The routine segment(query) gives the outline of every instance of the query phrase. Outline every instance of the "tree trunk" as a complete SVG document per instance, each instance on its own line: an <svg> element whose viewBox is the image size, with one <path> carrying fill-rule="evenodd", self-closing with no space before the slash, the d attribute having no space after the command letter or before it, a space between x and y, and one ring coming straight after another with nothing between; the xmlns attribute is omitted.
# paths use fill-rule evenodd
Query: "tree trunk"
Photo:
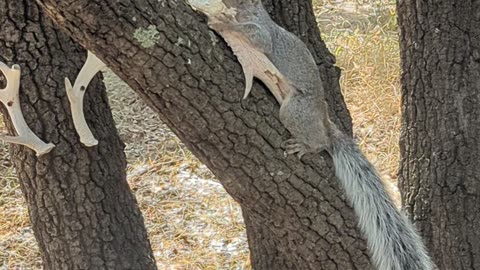
<svg viewBox="0 0 480 270"><path fill-rule="evenodd" d="M5 0L0 2L0 60L10 65L18 64L22 67L21 88L22 109L29 127L44 141L53 143L57 146L48 154L37 158L32 150L16 145L11 147L12 158L27 202L34 233L39 245L45 269L156 269L153 256L140 211L126 181L126 160L123 150L124 146L117 133L108 103L105 88L100 78L93 80L86 94L85 109L87 121L99 143L97 147L87 148L80 144L72 123L69 102L66 95L64 78L75 79L86 57L86 51L78 46L68 37L54 28L32 0ZM9 132L14 135L14 130L10 122L6 121Z"/></svg>
<svg viewBox="0 0 480 270"><path fill-rule="evenodd" d="M401 31L402 79L402 102L403 122L401 140L401 165L399 173L399 182L403 202L425 239L427 245L440 269L480 269L480 196L480 165L479 161L480 145L480 38L480 3L473 1L423 1L403 0L398 3L399 22Z"/></svg>
<svg viewBox="0 0 480 270"><path fill-rule="evenodd" d="M278 106L272 96L260 84L256 84L249 99L241 101L244 86L242 69L224 42L209 31L204 17L194 13L183 1L125 0L120 3L112 0L43 0L38 1L58 24L87 48L93 51L156 110L162 119L197 157L211 169L234 199L239 202L246 216L250 241L262 244L264 248L252 248L254 265L262 269L272 269L268 261L284 262L286 266L293 265L298 269L371 269L365 243L356 228L356 218L343 197L343 192L333 174L331 160L320 154L307 156L302 163L294 156L285 157L280 145L289 136L278 119ZM311 11L311 4L297 4L301 1L291 1L292 7L284 10L298 14L299 24L294 23L313 49L325 77L333 75L338 79L338 73L318 36L313 37L318 30L307 31L307 27L316 28ZM332 108L346 113L338 91L334 82L326 87L332 86L330 100ZM285 7L290 1L279 1L270 6L270 11L275 11L280 2ZM267 252L281 258L262 257L254 254ZM295 13L296 8L306 13Z"/></svg>

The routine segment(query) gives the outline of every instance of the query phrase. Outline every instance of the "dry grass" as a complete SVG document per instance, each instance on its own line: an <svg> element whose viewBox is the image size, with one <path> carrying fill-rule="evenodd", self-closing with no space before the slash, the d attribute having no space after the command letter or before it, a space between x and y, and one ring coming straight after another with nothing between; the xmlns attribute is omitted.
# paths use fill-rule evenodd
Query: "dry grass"
<svg viewBox="0 0 480 270"><path fill-rule="evenodd" d="M376 166L386 183L388 182L398 202L398 191L395 184L397 179L396 174L399 161L399 149L398 145L400 122L400 98L399 71L400 60L395 8L394 0L373 1L348 1L340 7L332 5L331 1L317 1L317 5L322 2L317 11L320 26L323 31L323 37L329 48L337 56L337 65L342 68L341 88L353 119L355 136L361 148L372 163Z"/></svg>
<svg viewBox="0 0 480 270"><path fill-rule="evenodd" d="M36 243L29 222L27 209L14 170L9 161L8 147L4 144L0 144L0 270L15 269L40 269L41 262ZM0 119L0 132L4 133L4 124Z"/></svg>
<svg viewBox="0 0 480 270"><path fill-rule="evenodd" d="M214 178L210 171L188 152L183 150L183 146L176 139L172 139L170 145L177 144L176 151L159 148L161 155L157 160L132 166L129 171L129 182L136 195L144 215L150 238L159 269L248 269L249 264L246 238L244 230L243 221L239 207L225 192L223 188Z"/></svg>
<svg viewBox="0 0 480 270"><path fill-rule="evenodd" d="M248 252L243 222L238 207L204 166L199 163L164 126L158 123L158 118L122 83L114 76L107 74L106 79L109 88L114 116L122 137L127 143L127 155L129 162L128 179L143 212L159 269L171 270L206 269L249 269ZM355 134L363 150L384 176L393 184L396 180L395 174L398 162L399 92L398 78L399 74L399 58L393 0L388 0L372 4L351 0L342 1L314 0L316 11L325 41L337 57L337 63L343 69L342 88L354 121ZM39 269L41 262L29 223L26 207L11 165L6 160L7 148L0 144L0 269Z"/></svg>

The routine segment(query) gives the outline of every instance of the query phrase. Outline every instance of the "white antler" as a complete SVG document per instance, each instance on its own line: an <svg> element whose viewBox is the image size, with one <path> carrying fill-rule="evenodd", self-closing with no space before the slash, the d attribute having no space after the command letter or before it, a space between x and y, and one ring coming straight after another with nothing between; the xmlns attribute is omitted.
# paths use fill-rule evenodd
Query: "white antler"
<svg viewBox="0 0 480 270"><path fill-rule="evenodd" d="M98 59L95 55L88 51L87 59L78 75L73 87L68 78L65 78L65 84L68 98L71 105L71 111L74 125L77 132L79 134L80 140L84 145L89 147L97 145L98 143L88 126L85 119L83 107L83 98L88 85L92 79L105 65L102 61Z"/></svg>
<svg viewBox="0 0 480 270"><path fill-rule="evenodd" d="M12 136L0 135L0 139L10 143L19 144L26 146L34 150L37 156L40 156L49 152L56 146L51 143L46 143L39 139L27 125L21 110L19 94L21 69L19 65L14 65L10 68L0 61L0 70L4 75L7 81L6 89L0 89L0 100L6 107L9 115L18 136Z"/></svg>

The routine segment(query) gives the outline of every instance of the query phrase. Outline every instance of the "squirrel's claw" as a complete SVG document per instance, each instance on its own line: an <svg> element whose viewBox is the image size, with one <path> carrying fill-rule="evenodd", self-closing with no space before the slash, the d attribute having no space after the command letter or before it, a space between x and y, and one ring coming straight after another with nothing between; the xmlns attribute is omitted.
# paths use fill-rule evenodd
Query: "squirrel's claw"
<svg viewBox="0 0 480 270"><path fill-rule="evenodd" d="M286 140L281 143L281 148L287 149L285 148L287 148L287 146L294 144L298 143L297 142L297 140L292 138L293 139L290 139Z"/></svg>
<svg viewBox="0 0 480 270"><path fill-rule="evenodd" d="M302 156L308 152L307 149L307 148L303 143L299 142L295 139L291 138L293 139L286 140L283 144L282 142L282 147L284 148L286 153L289 155L293 154L297 154L297 156L300 160Z"/></svg>

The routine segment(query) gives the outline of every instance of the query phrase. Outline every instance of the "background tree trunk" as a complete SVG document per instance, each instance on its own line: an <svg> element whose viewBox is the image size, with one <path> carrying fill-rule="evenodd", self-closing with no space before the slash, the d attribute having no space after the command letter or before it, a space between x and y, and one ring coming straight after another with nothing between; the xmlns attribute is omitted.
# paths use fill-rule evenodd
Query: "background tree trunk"
<svg viewBox="0 0 480 270"><path fill-rule="evenodd" d="M402 80L402 102L403 122L401 140L401 165L399 173L399 185L402 192L402 200L408 212L412 216L421 232L431 253L440 269L480 269L480 165L479 161L480 143L480 3L473 1L423 1L403 0L398 3L399 22L401 31Z"/></svg>
<svg viewBox="0 0 480 270"><path fill-rule="evenodd" d="M162 119L179 137L194 154L214 172L227 190L241 205L247 217L247 227L261 228L262 236L255 239L268 239L264 243L275 243L277 248L273 250L272 244L263 246L274 254L285 257L275 261L283 261L300 269L371 269L365 243L357 230L355 216L343 197L343 192L333 175L331 161L320 155L309 155L303 163L293 156L285 157L279 144L290 136L278 120L278 106L267 90L256 84L250 98L241 102L244 87L242 69L224 42L211 34L203 17L195 13L181 1L128 0L122 2L98 0L41 0L40 2L50 16L73 37L101 58L157 111ZM332 57L319 50L316 54L319 63L338 76L338 71L332 67ZM310 13L305 13L299 22L309 23L297 28L306 32L307 26L316 27ZM293 2L301 11L312 6ZM342 100L331 96L330 101ZM277 2L286 5L290 1ZM331 59L321 63L321 59ZM325 70L323 76L330 75Z"/></svg>
<svg viewBox="0 0 480 270"><path fill-rule="evenodd" d="M53 142L56 146L51 153L38 158L32 150L18 146L11 146L12 158L27 202L34 233L39 245L45 269L156 269L155 264L141 214L126 182L124 146L118 136L108 104L104 85L98 77L91 83L86 94L85 109L88 123L99 142L98 147L86 148L81 145L74 129L63 79L68 76L73 83L86 57L86 51L78 46L68 37L54 28L32 0L0 0L0 60L10 65L18 64L22 67L21 90L22 109L27 122L34 132L47 142ZM12 124L6 121L9 132L13 134Z"/></svg>

